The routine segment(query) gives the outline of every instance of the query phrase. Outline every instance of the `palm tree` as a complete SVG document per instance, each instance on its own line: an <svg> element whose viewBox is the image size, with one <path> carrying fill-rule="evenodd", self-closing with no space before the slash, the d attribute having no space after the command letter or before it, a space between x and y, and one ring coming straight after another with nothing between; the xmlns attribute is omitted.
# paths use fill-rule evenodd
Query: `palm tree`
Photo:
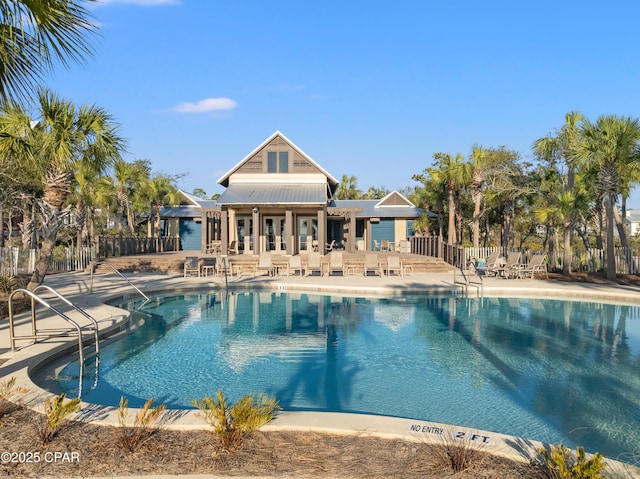
<svg viewBox="0 0 640 479"><path fill-rule="evenodd" d="M150 229L150 237L156 239L156 251L159 251L160 227L161 218L160 213L162 206L166 203L178 204L180 197L179 191L174 185L174 178L164 175L156 175L148 180L144 186L144 195L148 200L150 207L150 215L149 219Z"/></svg>
<svg viewBox="0 0 640 479"><path fill-rule="evenodd" d="M479 145L472 146L471 163L471 180L474 209L472 221L472 239L474 248L478 248L480 243L480 223L481 209L483 198L485 178L484 177L484 164L486 159L487 151Z"/></svg>
<svg viewBox="0 0 640 479"><path fill-rule="evenodd" d="M343 173L340 185L339 185L335 195L336 199L358 199L362 196L361 192L357 188L357 178L354 176L349 176Z"/></svg>
<svg viewBox="0 0 640 479"><path fill-rule="evenodd" d="M606 244L605 269L607 279L616 279L616 273L614 238L614 210L620 191L621 183L620 174L628 164L640 161L638 151L638 145L640 141L640 121L634 118L611 115L601 115L595 123L585 120L580 128L581 136L576 147L577 156L587 167L594 166L598 168L598 177L597 186L604 205L605 211Z"/></svg>
<svg viewBox="0 0 640 479"><path fill-rule="evenodd" d="M564 188L564 195L559 195L564 199L563 203L567 206L571 205L574 192L576 158L576 146L579 135L579 122L584 121L584 116L578 112L573 111L565 115L565 123L560 129L555 136L539 138L534 144L533 149L538 157L546 160L553 167L557 159L563 161L567 169L566 180ZM564 250L563 255L563 274L571 274L571 259L572 255L571 244L571 233L574 222L568 211L562 211L562 217Z"/></svg>
<svg viewBox="0 0 640 479"><path fill-rule="evenodd" d="M97 29L85 5L91 4L92 0L2 0L0 6L0 100L4 101L27 97L35 90L43 76L53 69L54 64L59 63L67 68L71 62L80 63L93 53L89 40Z"/></svg>
<svg viewBox="0 0 640 479"><path fill-rule="evenodd" d="M435 167L426 169L435 182L443 184L447 192L448 218L448 244L457 244L457 239L455 223L456 215L456 196L469 180L468 170L465 165L462 155L458 154L455 157L449 154L441 153L436 153L432 156L437 160Z"/></svg>
<svg viewBox="0 0 640 479"><path fill-rule="evenodd" d="M85 162L93 163L97 171L103 171L106 166L119 158L125 142L118 134L118 127L109 113L94 105L84 105L79 107L44 89L38 93L37 118L31 118L23 108L10 101L0 113L0 159L14 156L26 164L34 163L38 166L43 188L43 196L38 202L43 238L40 256L28 287L32 289L42 282L46 273L59 230L70 208L65 205L70 192L72 178L80 163Z"/></svg>

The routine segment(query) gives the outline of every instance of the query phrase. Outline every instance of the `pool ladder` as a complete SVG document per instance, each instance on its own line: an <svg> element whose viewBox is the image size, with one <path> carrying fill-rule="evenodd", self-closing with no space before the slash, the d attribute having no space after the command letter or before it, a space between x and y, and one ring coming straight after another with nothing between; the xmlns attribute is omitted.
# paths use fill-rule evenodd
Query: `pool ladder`
<svg viewBox="0 0 640 479"><path fill-rule="evenodd" d="M478 278L480 283L472 283L469 276L468 277L460 264L453 272L453 282L454 286L458 283L456 275L459 269L463 279L462 284L464 289L464 293L467 298L469 295L469 288L476 288L476 296L482 298L484 297L484 285L482 275L479 270L475 268L475 264L471 262L469 264L469 272L473 271Z"/></svg>
<svg viewBox="0 0 640 479"><path fill-rule="evenodd" d="M54 289L46 285L40 285L32 291L22 288L14 290L9 296L8 303L10 338L12 352L16 350L16 340L28 340L49 339L59 337L66 337L72 334L77 334L78 342L79 366L79 380L78 397L81 398L85 361L95 357L96 365L96 383L98 374L99 356L99 333L97 321L85 311L74 304ZM84 353L84 345L83 328L79 323L38 295L41 290L46 290L86 318L90 321L89 330L93 330L93 340L96 350L87 357ZM31 298L31 335L15 335L15 322L13 300L17 294L25 295ZM42 305L70 324L73 328L57 328L37 329L36 302Z"/></svg>

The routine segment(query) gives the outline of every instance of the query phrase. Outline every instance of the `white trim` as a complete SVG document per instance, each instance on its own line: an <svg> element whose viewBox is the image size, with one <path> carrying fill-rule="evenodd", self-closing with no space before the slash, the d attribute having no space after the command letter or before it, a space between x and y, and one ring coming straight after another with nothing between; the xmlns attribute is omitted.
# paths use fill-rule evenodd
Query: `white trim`
<svg viewBox="0 0 640 479"><path fill-rule="evenodd" d="M291 146L295 150L303 156L307 160L324 174L328 180L336 184L339 184L338 180L336 179L310 157L301 149L290 140L283 134L280 131L276 130L272 135L265 140L257 147L253 150L219 179L216 183L221 184L227 180L228 180L231 175L259 151L266 146L278 136Z"/></svg>
<svg viewBox="0 0 640 479"><path fill-rule="evenodd" d="M403 195L396 190L394 190L387 195L383 198L374 206L375 208L394 207L402 207L402 205L387 205L383 204L389 197L395 194L399 196L405 201L406 205L407 206L416 207L416 205L415 205Z"/></svg>
<svg viewBox="0 0 640 479"><path fill-rule="evenodd" d="M299 174L277 173L262 173L258 174L238 174L232 175L229 179L229 185L234 184L243 184L247 183L258 184L322 184L326 183L326 177L320 173L314 174Z"/></svg>

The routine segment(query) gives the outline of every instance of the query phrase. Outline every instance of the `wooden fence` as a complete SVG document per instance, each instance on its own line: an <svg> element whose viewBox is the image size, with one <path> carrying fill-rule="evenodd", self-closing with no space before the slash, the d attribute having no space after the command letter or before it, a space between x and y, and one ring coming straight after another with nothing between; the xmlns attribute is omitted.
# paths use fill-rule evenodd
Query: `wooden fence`
<svg viewBox="0 0 640 479"><path fill-rule="evenodd" d="M98 257L109 257L148 254L171 251L178 251L180 248L180 242L179 238L167 237L158 239L150 238L124 238L121 240L116 237L100 237L98 240Z"/></svg>

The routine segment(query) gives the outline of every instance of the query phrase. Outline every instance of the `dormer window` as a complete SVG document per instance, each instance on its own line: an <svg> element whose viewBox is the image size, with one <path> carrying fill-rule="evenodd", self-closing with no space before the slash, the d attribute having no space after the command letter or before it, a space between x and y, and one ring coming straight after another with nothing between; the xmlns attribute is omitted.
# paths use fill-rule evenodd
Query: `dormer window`
<svg viewBox="0 0 640 479"><path fill-rule="evenodd" d="M288 173L288 152L268 152L267 159L267 173Z"/></svg>

